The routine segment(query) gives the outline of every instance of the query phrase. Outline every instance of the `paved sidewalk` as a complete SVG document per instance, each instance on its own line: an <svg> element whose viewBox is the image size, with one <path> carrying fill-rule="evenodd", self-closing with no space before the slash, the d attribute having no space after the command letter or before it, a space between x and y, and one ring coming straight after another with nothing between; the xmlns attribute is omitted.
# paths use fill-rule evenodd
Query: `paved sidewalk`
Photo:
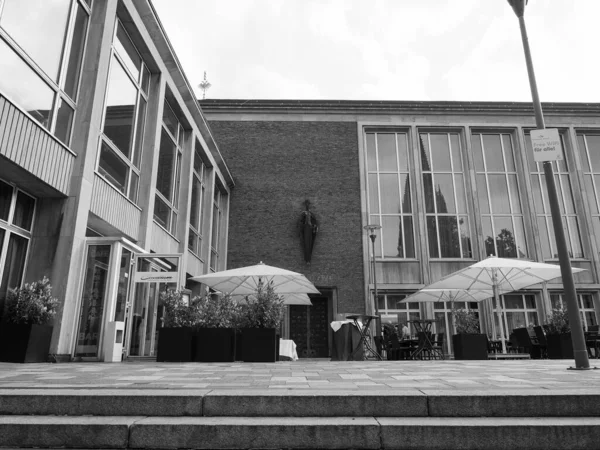
<svg viewBox="0 0 600 450"><path fill-rule="evenodd" d="M600 392L600 370L566 370L575 363L571 360L445 361L384 361L344 362L324 360L301 360L293 362L261 363L159 363L153 362L22 364L0 363L0 389L68 389L77 388L139 389L213 389L262 390L266 389L309 390L410 390L421 391L431 389L461 392L468 391L508 390L521 392L545 390L552 391L576 390L579 394ZM600 361L590 360L591 366L600 367Z"/></svg>

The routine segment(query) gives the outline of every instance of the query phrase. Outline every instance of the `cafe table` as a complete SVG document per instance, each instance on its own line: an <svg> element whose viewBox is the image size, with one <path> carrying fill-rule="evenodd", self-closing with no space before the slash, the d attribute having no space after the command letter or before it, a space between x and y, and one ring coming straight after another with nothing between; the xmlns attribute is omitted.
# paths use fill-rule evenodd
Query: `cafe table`
<svg viewBox="0 0 600 450"><path fill-rule="evenodd" d="M418 343L416 349L411 353L410 358L413 359L422 359L426 354L433 355L434 353L441 357L443 356L440 350L435 348L431 339L432 333L431 331L433 324L438 320L434 319L415 319L407 321L407 323L412 324L418 337Z"/></svg>
<svg viewBox="0 0 600 450"><path fill-rule="evenodd" d="M383 360L380 354L371 346L371 338L369 328L372 320L378 318L379 316L356 314L358 315L349 315L345 318L352 320L354 324L360 332L360 341L353 353L354 354L360 351L360 347L364 349L364 360L369 359L369 354L376 358L378 360Z"/></svg>

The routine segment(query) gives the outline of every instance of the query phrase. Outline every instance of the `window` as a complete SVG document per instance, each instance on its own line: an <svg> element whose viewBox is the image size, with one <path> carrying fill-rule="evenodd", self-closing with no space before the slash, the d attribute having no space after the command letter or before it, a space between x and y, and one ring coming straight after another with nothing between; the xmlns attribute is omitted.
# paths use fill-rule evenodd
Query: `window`
<svg viewBox="0 0 600 450"><path fill-rule="evenodd" d="M485 239L484 244L487 257L493 255L505 258L527 258L527 253L525 239L524 225L511 136L507 134L485 133L474 133L471 138L476 174L478 197Z"/></svg>
<svg viewBox="0 0 600 450"><path fill-rule="evenodd" d="M184 133L183 128L169 104L165 99L163 114L163 120L159 153L159 157L156 188L156 193L154 215L154 220L172 234L176 234L178 210L178 201L180 177L180 171Z"/></svg>
<svg viewBox="0 0 600 450"><path fill-rule="evenodd" d="M582 133L577 136L577 141L582 163L587 197L592 216L593 229L597 245L600 247L600 133Z"/></svg>
<svg viewBox="0 0 600 450"><path fill-rule="evenodd" d="M472 258L471 239L468 216L460 137L457 133L420 133L419 140L422 164L427 233L429 249L429 257L434 258Z"/></svg>
<svg viewBox="0 0 600 450"><path fill-rule="evenodd" d="M534 207L537 215L538 231L544 258L558 258L558 254L554 232L543 165L534 161L530 135L526 134L525 139L529 163L534 200ZM559 161L551 161L562 220L570 258L584 258L577 215L575 208L567 160L563 159ZM563 135L560 135L561 141L564 156L565 143Z"/></svg>
<svg viewBox="0 0 600 450"><path fill-rule="evenodd" d="M581 316L583 328L587 331L588 327L598 325L597 317L594 306L592 294L588 293L577 293L577 301ZM551 300L552 309L561 308L567 309L566 299L564 297L564 293L551 293L550 297Z"/></svg>
<svg viewBox="0 0 600 450"><path fill-rule="evenodd" d="M206 167L201 158L199 153L201 149L200 142L196 139L194 156L192 186L191 198L188 246L189 250L198 256L201 256L201 251L202 235L204 219L203 209L206 189Z"/></svg>
<svg viewBox="0 0 600 450"><path fill-rule="evenodd" d="M398 324L398 322L405 323L409 320L420 319L420 312L419 303L401 303L410 293L390 293L388 294L378 294L378 307L381 318L383 322ZM415 330L411 328L411 333L414 334Z"/></svg>
<svg viewBox="0 0 600 450"><path fill-rule="evenodd" d="M98 165L98 172L116 188L133 202L137 203L140 167L146 112L149 78L149 72L122 24L118 21L114 41L105 107L105 113Z"/></svg>
<svg viewBox="0 0 600 450"><path fill-rule="evenodd" d="M17 188L0 180L0 317L4 310L4 305L8 289L21 287L33 224L35 208L35 199Z"/></svg>
<svg viewBox="0 0 600 450"><path fill-rule="evenodd" d="M225 196L218 188L215 188L215 194L213 200L213 219L212 224L211 247L211 255L210 266L211 270L215 271L219 268L220 247L221 227L223 226L222 219Z"/></svg>
<svg viewBox="0 0 600 450"><path fill-rule="evenodd" d="M384 258L415 258L413 213L410 184L408 148L408 139L406 133L370 132L366 134L366 152L368 179L368 203L369 223L382 225L381 237L375 250L376 256Z"/></svg>
<svg viewBox="0 0 600 450"><path fill-rule="evenodd" d="M531 294L505 294L500 297L500 304L504 334L505 338L508 339L510 335L515 328L519 328L540 325L539 321L535 295ZM496 310L496 300L492 297L493 311L493 315L496 328L498 328L498 316Z"/></svg>
<svg viewBox="0 0 600 450"><path fill-rule="evenodd" d="M69 146L71 135L73 118L76 107L77 94L90 12L90 8L87 3L76 0L29 0L25 6L21 0L5 0L0 3L0 89L44 127L56 136L62 142Z"/></svg>

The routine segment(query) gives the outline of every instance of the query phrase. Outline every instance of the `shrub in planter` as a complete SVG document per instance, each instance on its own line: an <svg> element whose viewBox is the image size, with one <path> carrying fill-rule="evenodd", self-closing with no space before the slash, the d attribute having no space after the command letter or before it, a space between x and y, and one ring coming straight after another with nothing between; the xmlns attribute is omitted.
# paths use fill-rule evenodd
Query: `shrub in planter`
<svg viewBox="0 0 600 450"><path fill-rule="evenodd" d="M555 308L547 318L546 324L543 326L546 332L547 353L548 359L569 359L574 357L568 314L566 308Z"/></svg>
<svg viewBox="0 0 600 450"><path fill-rule="evenodd" d="M238 320L239 306L229 295L219 296L215 295L202 297L195 297L194 302L197 306L197 321L194 326L194 353L193 360L199 362L231 362L235 360L235 326Z"/></svg>
<svg viewBox="0 0 600 450"><path fill-rule="evenodd" d="M238 325L241 330L241 359L246 362L275 362L278 358L278 332L283 316L285 306L281 297L276 294L271 284L259 283L256 293L250 296L246 296L245 300L240 306L240 311Z"/></svg>
<svg viewBox="0 0 600 450"><path fill-rule="evenodd" d="M157 362L188 362L192 360L192 327L197 321L198 310L197 305L193 300L188 303L185 301L181 292L170 289L160 294L164 308L163 325L158 331Z"/></svg>
<svg viewBox="0 0 600 450"><path fill-rule="evenodd" d="M457 334L452 335L454 352L454 358L457 360L488 360L487 336L480 333L479 322L479 317L475 312L464 309L453 309L452 314L454 319Z"/></svg>
<svg viewBox="0 0 600 450"><path fill-rule="evenodd" d="M7 295L7 312L4 318L5 322L0 325L0 361L25 363L36 362L46 362L48 357L53 328L49 323L55 315L59 300L52 296L52 287L48 278L44 276L41 280L26 284L20 288L9 289Z"/></svg>

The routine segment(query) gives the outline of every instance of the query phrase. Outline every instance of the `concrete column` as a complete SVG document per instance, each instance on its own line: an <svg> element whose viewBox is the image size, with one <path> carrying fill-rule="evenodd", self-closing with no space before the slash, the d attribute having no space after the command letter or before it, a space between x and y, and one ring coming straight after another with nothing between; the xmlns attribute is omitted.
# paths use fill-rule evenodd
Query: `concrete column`
<svg viewBox="0 0 600 450"><path fill-rule="evenodd" d="M109 73L109 66L118 0L107 0L103 2L95 2L90 20L87 45L82 70L80 90L73 128L72 149L78 155L75 161L70 186L69 196L64 204L62 220L51 279L54 287L54 293L62 303L54 322L54 330L50 350L59 359L69 359L73 347L75 331L77 324L80 301L80 290L85 254L85 238L91 199L98 146L104 107L104 101Z"/></svg>

